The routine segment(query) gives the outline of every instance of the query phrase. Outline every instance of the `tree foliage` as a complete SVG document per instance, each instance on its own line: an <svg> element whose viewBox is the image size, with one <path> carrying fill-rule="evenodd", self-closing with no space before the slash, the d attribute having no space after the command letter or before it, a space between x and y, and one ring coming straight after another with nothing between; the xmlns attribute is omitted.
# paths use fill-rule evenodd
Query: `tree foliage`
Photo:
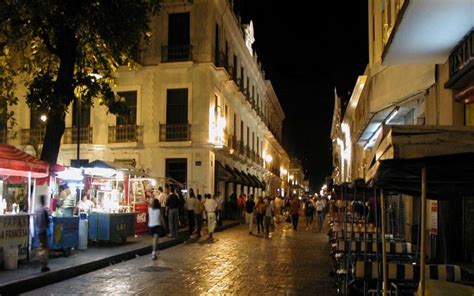
<svg viewBox="0 0 474 296"><path fill-rule="evenodd" d="M108 107L109 113L122 114L127 111L123 100L116 96L112 90L114 83L114 74L122 64L133 68L140 55L141 51L150 36L149 20L152 15L159 12L161 0L27 0L0 0L0 106L17 104L19 95L15 92L20 82L28 89L26 100L30 108L44 110L48 113L48 118L41 159L55 163L59 152L60 141L65 129L65 115L71 103L75 100L81 100L81 104L92 105L97 102ZM3 112L0 116L14 124L13 112ZM103 78L97 79L90 75L98 72Z"/></svg>

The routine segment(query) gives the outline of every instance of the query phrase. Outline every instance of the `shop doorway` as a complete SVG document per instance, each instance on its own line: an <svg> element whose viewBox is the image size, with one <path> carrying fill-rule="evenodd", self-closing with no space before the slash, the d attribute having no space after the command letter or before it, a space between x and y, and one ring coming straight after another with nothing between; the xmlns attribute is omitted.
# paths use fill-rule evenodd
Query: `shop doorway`
<svg viewBox="0 0 474 296"><path fill-rule="evenodd" d="M169 158L167 159L166 160L166 164L165 173L167 178L171 178L182 184L186 187L187 177L187 159L185 158Z"/></svg>

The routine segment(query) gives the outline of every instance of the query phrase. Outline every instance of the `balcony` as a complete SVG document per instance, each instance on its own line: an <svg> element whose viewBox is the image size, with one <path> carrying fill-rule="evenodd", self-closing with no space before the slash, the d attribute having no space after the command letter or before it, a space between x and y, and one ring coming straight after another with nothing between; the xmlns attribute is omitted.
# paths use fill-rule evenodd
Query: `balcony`
<svg viewBox="0 0 474 296"><path fill-rule="evenodd" d="M77 128L73 127L70 127L66 128L62 139L64 144L76 144L77 142ZM80 136L79 134L80 143L84 143L88 144L93 143L92 140L93 131L92 127L83 127L81 128L80 129Z"/></svg>
<svg viewBox="0 0 474 296"><path fill-rule="evenodd" d="M190 135L191 125L187 123L185 124L160 124L160 142L167 142L186 141L190 141L191 139L191 133Z"/></svg>
<svg viewBox="0 0 474 296"><path fill-rule="evenodd" d="M46 129L44 128L41 128L37 129L22 129L21 132L21 145L38 145L43 143L43 140L45 136Z"/></svg>
<svg viewBox="0 0 474 296"><path fill-rule="evenodd" d="M161 50L162 56L162 62L166 63L169 62L176 62L191 61L192 59L192 49L193 49L192 45L183 45L179 46L162 46L162 52Z"/></svg>
<svg viewBox="0 0 474 296"><path fill-rule="evenodd" d="M137 142L142 142L143 126L131 125L120 125L118 126L109 126L108 141L110 143L116 143Z"/></svg>

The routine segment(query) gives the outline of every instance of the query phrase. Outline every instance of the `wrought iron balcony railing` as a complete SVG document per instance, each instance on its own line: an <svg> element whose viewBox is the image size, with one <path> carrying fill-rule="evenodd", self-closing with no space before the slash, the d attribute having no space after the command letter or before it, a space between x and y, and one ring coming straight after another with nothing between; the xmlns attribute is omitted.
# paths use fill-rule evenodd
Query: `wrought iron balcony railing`
<svg viewBox="0 0 474 296"><path fill-rule="evenodd" d="M110 143L115 143L136 142L142 142L143 130L143 126L133 125L120 125L116 126L109 126L108 141Z"/></svg>
<svg viewBox="0 0 474 296"><path fill-rule="evenodd" d="M64 144L76 144L78 135L77 134L77 128L73 127L69 127L67 128L66 128L62 138ZM80 131L79 140L80 138L80 143L93 143L92 138L93 132L93 128L91 127L81 127L79 133Z"/></svg>
<svg viewBox="0 0 474 296"><path fill-rule="evenodd" d="M36 129L22 129L21 132L21 145L38 145L43 143L43 140L45 136L46 129L44 128L40 128Z"/></svg>
<svg viewBox="0 0 474 296"><path fill-rule="evenodd" d="M162 142L185 141L190 141L191 139L191 125L187 123L183 124L160 124L160 141Z"/></svg>
<svg viewBox="0 0 474 296"><path fill-rule="evenodd" d="M162 46L162 62L172 62L191 61L192 59L192 49L193 49L192 45L183 45L181 46Z"/></svg>

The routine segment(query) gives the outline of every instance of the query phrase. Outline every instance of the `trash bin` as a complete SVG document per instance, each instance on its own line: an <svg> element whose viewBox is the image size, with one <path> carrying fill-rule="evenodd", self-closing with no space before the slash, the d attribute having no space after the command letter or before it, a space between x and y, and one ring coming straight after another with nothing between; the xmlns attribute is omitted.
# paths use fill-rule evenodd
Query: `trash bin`
<svg viewBox="0 0 474 296"><path fill-rule="evenodd" d="M86 213L82 213L80 214L79 227L79 244L78 248L82 250L87 249L88 239L88 218Z"/></svg>
<svg viewBox="0 0 474 296"><path fill-rule="evenodd" d="M18 247L13 246L11 247L4 248L4 268L8 270L13 270L17 269L18 263Z"/></svg>

